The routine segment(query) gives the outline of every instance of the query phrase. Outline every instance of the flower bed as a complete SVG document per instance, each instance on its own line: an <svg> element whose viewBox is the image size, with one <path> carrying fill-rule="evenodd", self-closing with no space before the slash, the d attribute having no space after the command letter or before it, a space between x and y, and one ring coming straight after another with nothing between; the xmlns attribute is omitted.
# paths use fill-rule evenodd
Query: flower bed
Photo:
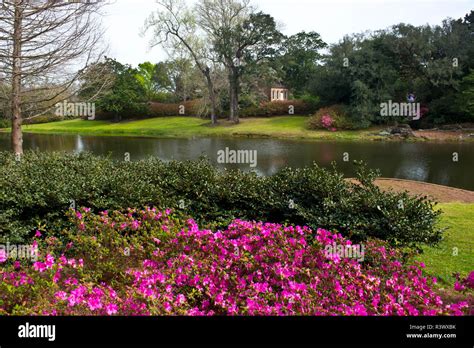
<svg viewBox="0 0 474 348"><path fill-rule="evenodd" d="M38 230L34 242L39 248L39 259L31 265L24 262L3 260L4 266L0 272L1 314L96 315L357 315L462 315L468 312L468 302L444 304L431 287L436 280L423 276L422 265L401 262L401 253L378 240L368 240L364 246L363 261L327 252L329 246L350 246L351 242L340 235L321 229L313 231L307 227L296 227L277 224L236 220L222 231L201 230L192 219L184 220L170 212L147 208L143 210L129 210L125 213L105 211L97 215L84 208L69 215L74 226L58 238Z"/></svg>

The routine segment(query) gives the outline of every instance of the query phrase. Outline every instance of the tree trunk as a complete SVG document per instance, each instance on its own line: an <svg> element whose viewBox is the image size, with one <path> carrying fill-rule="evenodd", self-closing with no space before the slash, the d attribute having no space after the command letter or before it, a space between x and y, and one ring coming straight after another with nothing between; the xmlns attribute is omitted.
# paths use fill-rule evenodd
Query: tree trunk
<svg viewBox="0 0 474 348"><path fill-rule="evenodd" d="M234 92L233 90L234 98L233 96L234 121L237 125L239 122L239 75L238 68L234 67L234 71L233 76L234 74L233 84Z"/></svg>
<svg viewBox="0 0 474 348"><path fill-rule="evenodd" d="M211 76L210 75L210 70L208 67L204 70L204 74L206 78L207 82L207 84L211 106L211 121L213 125L217 125L216 108L216 97L214 87Z"/></svg>
<svg viewBox="0 0 474 348"><path fill-rule="evenodd" d="M230 70L229 75L229 86L230 108L230 120L235 123L239 123L238 106L238 100L239 102L238 93L239 82L238 79L238 72L237 67L232 66L229 70Z"/></svg>
<svg viewBox="0 0 474 348"><path fill-rule="evenodd" d="M12 99L11 103L12 119L12 124L11 143L13 152L17 155L23 155L23 146L22 131L21 127L22 123L21 106L21 51L22 11L20 5L21 0L15 1L14 26L13 49L12 89Z"/></svg>
<svg viewBox="0 0 474 348"><path fill-rule="evenodd" d="M233 78L233 74L231 69L229 69L229 93L229 120L233 122L234 122L234 97Z"/></svg>
<svg viewBox="0 0 474 348"><path fill-rule="evenodd" d="M235 122L233 123L239 123L239 74L238 67L233 67L232 70L232 95L233 93L232 102L232 106L234 117L233 121Z"/></svg>

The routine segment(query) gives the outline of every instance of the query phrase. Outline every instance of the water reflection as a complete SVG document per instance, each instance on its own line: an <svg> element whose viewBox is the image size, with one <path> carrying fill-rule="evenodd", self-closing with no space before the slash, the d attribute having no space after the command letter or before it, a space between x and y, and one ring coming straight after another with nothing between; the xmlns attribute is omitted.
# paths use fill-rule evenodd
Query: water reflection
<svg viewBox="0 0 474 348"><path fill-rule="evenodd" d="M257 150L258 156L257 168L253 169L260 175L272 175L284 166L299 167L307 166L315 162L324 167L330 167L333 161L337 162L338 168L347 176L354 176L353 160L364 160L370 167L380 169L382 176L423 181L474 190L474 177L472 173L472 165L474 158L474 144L462 143L443 144L439 143L389 143L377 142L357 143L298 141L267 139L209 138L183 139L164 139L125 137L102 137L71 135L50 135L24 134L24 149L38 149L42 151L92 152L96 154L109 155L114 159L123 160L125 153L130 153L131 161L153 156L166 160L180 160L195 159L204 154L216 165L222 168L239 168L243 170L250 170L249 164L217 164L217 151L227 148L234 150ZM0 150L10 149L9 134L0 134ZM453 151L459 153L459 162L453 162L452 158ZM349 162L344 162L343 157L346 152L349 156Z"/></svg>

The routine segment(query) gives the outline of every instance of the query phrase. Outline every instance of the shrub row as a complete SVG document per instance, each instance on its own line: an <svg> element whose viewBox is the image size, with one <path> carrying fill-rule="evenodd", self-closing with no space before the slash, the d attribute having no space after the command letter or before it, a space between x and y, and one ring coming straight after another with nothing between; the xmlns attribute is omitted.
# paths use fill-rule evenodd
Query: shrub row
<svg viewBox="0 0 474 348"><path fill-rule="evenodd" d="M120 119L164 117L171 116L185 116L204 117L210 115L208 106L203 101L198 99L179 103L168 103L150 102L144 106L142 111L131 114L122 115ZM240 117L262 117L279 116L292 114L299 115L311 115L316 109L315 103L302 100L291 100L287 101L264 102L256 106L250 106L240 109ZM105 113L99 110L97 112L97 119L113 119L114 115ZM224 110L219 116L226 117L228 111Z"/></svg>
<svg viewBox="0 0 474 348"><path fill-rule="evenodd" d="M165 103L149 102L149 117L177 116L181 115L184 116L200 116L205 110L205 106L202 100L194 100L181 103L171 104Z"/></svg>
<svg viewBox="0 0 474 348"><path fill-rule="evenodd" d="M207 114L206 106L203 101L198 99L199 100L193 100L180 103L167 103L151 102L140 104L140 107L133 111L125 110L118 115L108 112L98 109L96 113L96 119L103 120L108 120L113 119L118 120L137 119L172 116L201 116Z"/></svg>
<svg viewBox="0 0 474 348"><path fill-rule="evenodd" d="M312 114L315 110L315 104L302 100L288 100L286 101L263 102L257 106L251 106L244 108L240 111L240 117L264 117L275 116L290 115L290 110L296 115L307 115Z"/></svg>
<svg viewBox="0 0 474 348"><path fill-rule="evenodd" d="M92 207L93 211L150 205L175 208L196 218L199 223L206 227L224 227L236 218L281 223L290 223L317 228L335 229L354 240L363 240L371 236L385 240L395 245L417 246L421 243L435 244L441 239L442 231L436 227L439 211L434 211L434 203L423 197L413 197L405 193L395 193L383 192L372 183L377 174L361 166L358 171L359 185L347 181L335 169L329 170L315 166L299 169L286 168L271 177L260 177L255 174L234 170L219 171L206 160L166 163L154 158L135 162L117 162L110 159L82 153L78 155L70 154L27 152L19 163L11 154L3 152L0 156L0 239L14 241L22 241L36 229L47 224L53 229L59 230L67 224L62 214L72 205Z"/></svg>
<svg viewBox="0 0 474 348"><path fill-rule="evenodd" d="M293 114L300 115L309 115L315 111L315 104L304 100L290 100L286 101L264 102L256 106L250 106L240 109L240 117L259 117L280 116L290 114L290 109ZM203 102L202 100L193 100L181 103L170 104L150 102L148 116L151 117L174 116L180 115L189 116L209 116L209 110ZM179 114L181 109L183 113ZM227 114L225 110L223 114Z"/></svg>

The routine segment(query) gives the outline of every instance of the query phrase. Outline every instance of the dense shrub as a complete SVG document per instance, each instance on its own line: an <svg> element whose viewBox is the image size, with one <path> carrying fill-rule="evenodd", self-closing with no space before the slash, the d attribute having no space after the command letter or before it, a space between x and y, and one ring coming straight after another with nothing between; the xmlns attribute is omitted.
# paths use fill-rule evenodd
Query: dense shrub
<svg viewBox="0 0 474 348"><path fill-rule="evenodd" d="M353 129L357 128L348 115L346 106L341 105L333 105L333 106L321 108L308 120L308 129L321 129L336 130Z"/></svg>
<svg viewBox="0 0 474 348"><path fill-rule="evenodd" d="M119 114L119 119L137 119L172 116L196 116L194 117L206 116L208 112L205 103L201 100L193 100L180 103L167 103L153 102L143 103L139 111L135 110L134 112L125 111ZM96 115L96 119L114 119L116 116L112 113L99 110ZM182 109L183 113L180 113Z"/></svg>
<svg viewBox="0 0 474 348"><path fill-rule="evenodd" d="M150 102L142 105L141 109L132 111L126 110L119 114L119 119L144 118L175 116L183 116L206 117L210 116L209 106L201 99L197 99L179 103L172 103ZM304 100L299 100L264 102L256 106L251 106L243 107L240 111L240 117L264 117L288 115L291 106L295 115L310 115L316 110L317 100L307 98ZM114 113L98 110L96 114L96 119L113 119L117 116ZM220 116L226 116L225 109ZM184 113L179 113L182 109Z"/></svg>
<svg viewBox="0 0 474 348"><path fill-rule="evenodd" d="M88 68L94 77L97 72L95 69L99 69L100 75L105 74L104 78L109 80L105 86L97 86L93 77L90 85L88 85L89 71L85 71L84 78L85 88L81 91L80 96L85 100L92 98L98 98L95 100L98 118L112 118L117 122L123 119L132 119L143 116L147 112L146 103L146 90L136 77L139 71L129 65L123 64L111 58L105 57L104 61Z"/></svg>
<svg viewBox="0 0 474 348"><path fill-rule="evenodd" d="M124 214L105 211L96 216L84 208L71 213L74 226L63 233L73 240L64 245L58 238L37 231L35 243L39 257L31 266L25 262L1 260L9 262L0 269L0 314L27 315L331 315L457 315L468 314L468 301L445 304L431 287L436 280L424 277L422 272L423 264L409 264L402 262L400 252L379 241L369 240L364 246L362 258L356 260L353 256L329 251L332 246L358 247L340 235L321 229L313 231L307 227L284 226L277 224L236 220L222 231L201 230L191 218L182 224L168 211L160 211L156 209L130 210Z"/></svg>
<svg viewBox="0 0 474 348"><path fill-rule="evenodd" d="M150 101L152 102L163 103L176 103L180 100L178 96L173 93L160 91L162 92L154 92L152 97Z"/></svg>
<svg viewBox="0 0 474 348"><path fill-rule="evenodd" d="M255 174L238 171L219 171L206 160L179 162L173 161L165 163L155 158L135 162L117 161L84 153L78 155L72 154L27 152L19 163L12 154L4 152L0 154L0 239L20 242L33 231L47 223L51 231L67 226L62 216L72 203L78 206L90 206L94 211L150 205L177 208L197 219L205 227L224 227L237 218L281 223L286 222L318 228L336 229L354 240L363 240L371 236L386 240L395 245L416 245L422 243L437 243L441 238L442 231L436 227L439 211L434 211L434 204L425 197L412 197L406 193L383 192L373 184L376 174L362 168L357 175L362 184L358 185L344 180L343 175L331 170L321 168L316 165L300 169L287 168L270 177L260 177Z"/></svg>
<svg viewBox="0 0 474 348"><path fill-rule="evenodd" d="M308 115L314 112L316 108L315 104L313 102L302 100L289 100L285 101L263 102L260 105L243 108L240 112L240 117L263 117L288 115L291 106L295 115Z"/></svg>

